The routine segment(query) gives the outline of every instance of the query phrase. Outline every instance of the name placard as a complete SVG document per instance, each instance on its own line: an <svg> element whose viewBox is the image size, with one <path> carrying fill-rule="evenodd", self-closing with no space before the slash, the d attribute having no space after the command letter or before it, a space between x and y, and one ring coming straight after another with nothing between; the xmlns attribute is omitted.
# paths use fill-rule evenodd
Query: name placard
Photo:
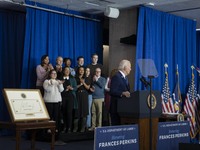
<svg viewBox="0 0 200 150"><path fill-rule="evenodd" d="M158 131L157 148L158 150L163 149L161 150L166 150L179 149L179 143L189 143L190 141L190 135L189 133L190 129L189 122L187 121L183 121L179 122L160 122L158 125Z"/></svg>
<svg viewBox="0 0 200 150"><path fill-rule="evenodd" d="M105 150L128 149L126 150L130 149L139 150L138 130L138 125L121 125L123 126L118 126L104 127L96 128L95 131L94 149L97 150Z"/></svg>

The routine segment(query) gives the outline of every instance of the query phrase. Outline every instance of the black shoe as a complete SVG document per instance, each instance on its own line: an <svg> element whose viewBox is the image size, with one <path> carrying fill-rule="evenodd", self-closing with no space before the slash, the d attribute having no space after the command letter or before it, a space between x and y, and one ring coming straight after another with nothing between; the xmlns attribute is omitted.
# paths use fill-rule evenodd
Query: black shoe
<svg viewBox="0 0 200 150"><path fill-rule="evenodd" d="M82 133L85 132L85 128L83 128L79 131Z"/></svg>
<svg viewBox="0 0 200 150"><path fill-rule="evenodd" d="M78 129L73 129L73 132L78 132Z"/></svg>
<svg viewBox="0 0 200 150"><path fill-rule="evenodd" d="M66 128L65 128L60 132L62 133L66 133Z"/></svg>
<svg viewBox="0 0 200 150"><path fill-rule="evenodd" d="M71 133L71 129L70 127L67 131L67 133Z"/></svg>

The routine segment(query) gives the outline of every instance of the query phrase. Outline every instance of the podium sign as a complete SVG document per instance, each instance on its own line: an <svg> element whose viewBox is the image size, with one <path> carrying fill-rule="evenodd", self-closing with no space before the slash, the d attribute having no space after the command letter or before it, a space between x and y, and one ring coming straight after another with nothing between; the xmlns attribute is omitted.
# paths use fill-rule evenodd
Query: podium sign
<svg viewBox="0 0 200 150"><path fill-rule="evenodd" d="M129 98L124 97L120 99L118 99L118 112L121 117L125 117L140 118L149 118L150 100L149 91L143 90L145 91L137 91L133 92ZM162 113L161 104L161 98L160 91L152 91L152 116L153 118L157 117L156 118L160 117L161 113Z"/></svg>
<svg viewBox="0 0 200 150"><path fill-rule="evenodd" d="M190 129L189 122L187 121L182 122L182 121L180 122L162 122L158 124L158 131L157 148L158 150L162 149L163 150L174 150L179 149L179 143L189 143L190 141L190 133L189 135Z"/></svg>
<svg viewBox="0 0 200 150"><path fill-rule="evenodd" d="M116 149L120 150L124 149L125 150L139 150L138 129L138 125L125 125L121 126L116 126L104 127L96 128L95 131L94 150L116 150Z"/></svg>

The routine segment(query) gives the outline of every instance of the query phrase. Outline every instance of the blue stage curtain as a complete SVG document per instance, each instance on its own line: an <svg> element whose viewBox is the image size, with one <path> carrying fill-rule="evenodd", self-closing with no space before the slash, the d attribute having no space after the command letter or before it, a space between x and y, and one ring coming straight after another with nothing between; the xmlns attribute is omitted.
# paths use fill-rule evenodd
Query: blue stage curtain
<svg viewBox="0 0 200 150"><path fill-rule="evenodd" d="M23 13L12 11L4 10L0 10L0 69L1 67L0 79L0 121L5 121L9 120L9 117L7 109L2 93L3 88L16 88L20 87L21 74L23 51L24 38L25 30L25 13ZM5 134L1 132L0 132L0 134Z"/></svg>
<svg viewBox="0 0 200 150"><path fill-rule="evenodd" d="M200 31L197 31L196 34L196 42L197 56L197 67L200 68Z"/></svg>
<svg viewBox="0 0 200 150"><path fill-rule="evenodd" d="M42 55L47 54L49 55L50 61L54 66L56 59L59 56L72 58L72 65L75 66L76 64L76 58L81 55L85 57L85 64L92 62L90 57L92 53L98 53L100 56L100 61L102 58L102 27L101 22L93 21L86 19L77 18L72 16L68 16L50 12L40 10L31 8L27 8L26 25L26 31L24 49L23 62L22 75L22 79L21 86L24 88L34 88L36 80L36 74L35 70L37 65L40 64L40 59Z"/></svg>
<svg viewBox="0 0 200 150"><path fill-rule="evenodd" d="M162 12L146 7L141 6L139 12L138 28L137 37L136 61L135 82L135 90L140 90L145 88L140 81L141 74L137 62L138 59L152 59L155 63L159 76L153 80L153 84L152 88L155 90L160 90L161 92L164 82L164 76L165 78L164 69L164 64L166 63L168 64L168 68L169 82L170 90L173 91L175 87L175 78L176 66L178 63L179 72L180 88L182 93L186 93L187 87L191 78L191 65L195 64L197 63L196 56L196 22L191 20L169 14Z"/></svg>

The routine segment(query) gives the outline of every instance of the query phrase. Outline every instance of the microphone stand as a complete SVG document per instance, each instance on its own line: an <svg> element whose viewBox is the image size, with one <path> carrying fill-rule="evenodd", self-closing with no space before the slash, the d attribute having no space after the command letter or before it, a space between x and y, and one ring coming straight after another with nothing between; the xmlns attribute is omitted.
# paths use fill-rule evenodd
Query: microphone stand
<svg viewBox="0 0 200 150"><path fill-rule="evenodd" d="M153 80L154 76L148 76L148 77L150 81L149 80L150 92L150 111L149 126L149 150L152 150L152 78Z"/></svg>
<svg viewBox="0 0 200 150"><path fill-rule="evenodd" d="M148 78L149 78L149 82L145 80L145 78L144 77L140 78L140 81L144 84L147 89L148 85L150 88L150 106L149 113L150 111L149 116L149 150L152 150L152 79L155 78L153 75L149 75Z"/></svg>

